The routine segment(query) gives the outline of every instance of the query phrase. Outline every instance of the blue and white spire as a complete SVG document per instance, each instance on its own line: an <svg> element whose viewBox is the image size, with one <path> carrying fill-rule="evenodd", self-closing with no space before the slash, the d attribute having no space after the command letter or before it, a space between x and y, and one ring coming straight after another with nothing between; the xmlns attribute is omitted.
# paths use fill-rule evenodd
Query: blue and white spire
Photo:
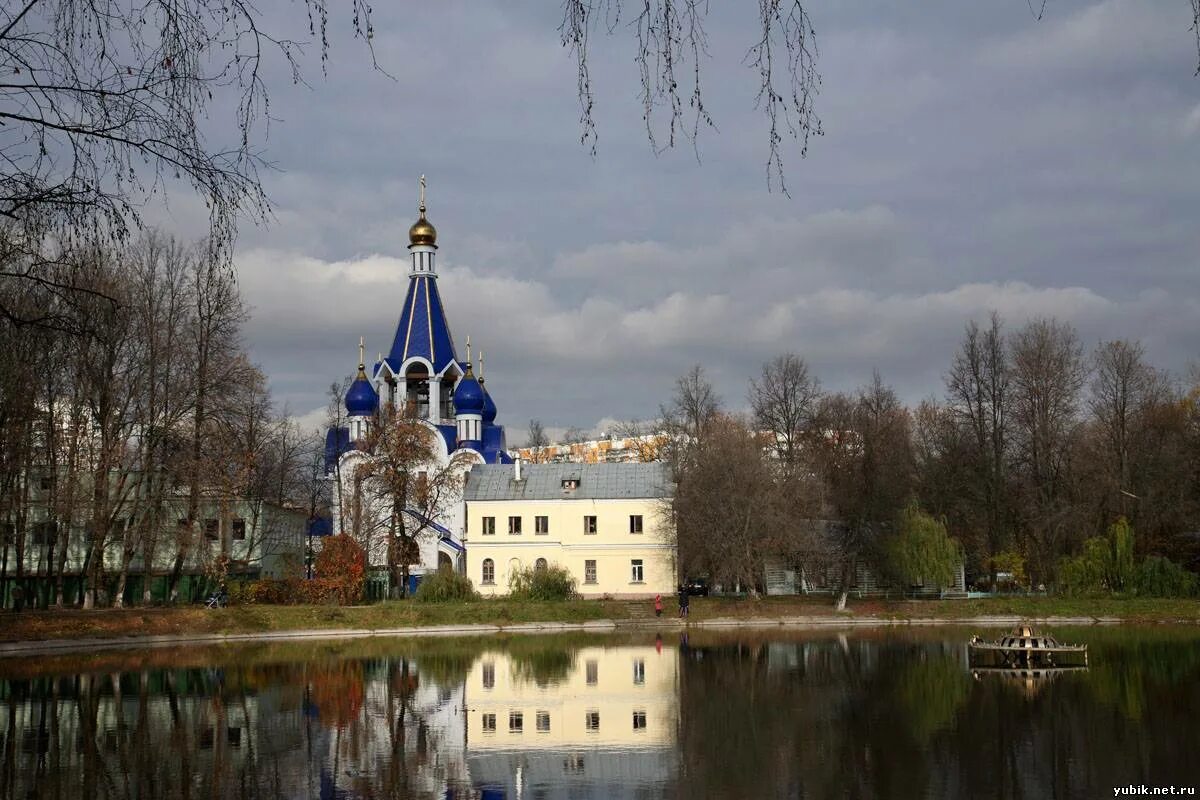
<svg viewBox="0 0 1200 800"><path fill-rule="evenodd" d="M365 345L364 340L360 336L358 371L345 396L345 407L348 414L351 440L358 441L365 437L372 419L379 410L379 396L365 373L364 353Z"/></svg>
<svg viewBox="0 0 1200 800"><path fill-rule="evenodd" d="M473 373L470 358L470 345L468 336L466 371L456 387L453 396L455 411L456 435L458 446L481 450L483 436L482 431L483 423L482 416L485 402L483 389Z"/></svg>

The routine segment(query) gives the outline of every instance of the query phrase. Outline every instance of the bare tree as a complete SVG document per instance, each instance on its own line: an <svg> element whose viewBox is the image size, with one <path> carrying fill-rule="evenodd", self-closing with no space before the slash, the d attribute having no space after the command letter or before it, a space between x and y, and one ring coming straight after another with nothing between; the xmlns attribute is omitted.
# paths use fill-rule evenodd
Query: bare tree
<svg viewBox="0 0 1200 800"><path fill-rule="evenodd" d="M595 33L632 32L639 75L643 118L649 143L656 153L674 147L680 140L689 142L698 155L698 140L701 129L716 128L705 102L702 79L709 54L706 25L710 4L705 0L645 0L631 5L629 18L622 18L628 6L621 0L565 0L559 29L561 44L575 57L577 91L581 112L581 142L594 155L597 149L595 81L590 69ZM821 87L815 29L808 11L812 4L796 0L759 0L755 5L755 33L742 64L757 73L756 108L764 114L767 123L766 176L769 189L777 186L786 196L788 192L784 178L783 147L785 135L799 143L799 156L805 157L811 137L824 133L815 105ZM1197 51L1197 72L1200 76L1200 0L1189 0ZM1047 1L1043 0L1035 16L1041 20ZM666 124L657 127L664 115Z"/></svg>
<svg viewBox="0 0 1200 800"><path fill-rule="evenodd" d="M945 379L949 406L962 425L970 434L971 452L965 465L971 478L965 487L970 493L977 516L977 523L982 529L988 557L1005 549L1011 526L1011 515L1008 499L1008 465L1010 457L1009 418L1011 370L1000 317L993 311L987 330L981 329L974 320L969 323L951 369Z"/></svg>
<svg viewBox="0 0 1200 800"><path fill-rule="evenodd" d="M822 417L826 433L820 461L820 471L826 487L826 507L841 524L828 527L828 545L832 558L841 564L839 607L843 609L858 561L872 559L879 538L909 498L913 487L913 457L909 415L892 388L883 383L879 372L875 371L871 382L852 397L840 394L828 396L822 405Z"/></svg>
<svg viewBox="0 0 1200 800"><path fill-rule="evenodd" d="M743 586L753 594L762 580L764 560L775 552L775 544L788 520L782 510L783 495L760 438L742 419L718 414L708 422L709 434L694 449L684 469L680 472L671 506L672 531L677 552L678 565L682 575L704 574L727 587Z"/></svg>
<svg viewBox="0 0 1200 800"><path fill-rule="evenodd" d="M1076 523L1077 499L1071 491L1071 465L1079 430L1079 404L1088 373L1076 332L1071 326L1053 319L1039 319L1031 322L1014 334L1010 342L1012 366L1012 420L1025 511L1022 528L1027 538L1027 552L1033 558L1031 576L1036 581L1046 581L1054 560Z"/></svg>
<svg viewBox="0 0 1200 800"><path fill-rule="evenodd" d="M666 438L663 457L670 463L673 473L678 476L686 466L688 460L703 440L708 428L719 415L721 410L721 402L702 367L697 364L676 380L673 394L668 404L659 408Z"/></svg>
<svg viewBox="0 0 1200 800"><path fill-rule="evenodd" d="M211 257L227 265L237 221L242 215L261 222L270 210L259 179L260 151L270 104L264 69L273 53L289 67L293 81L299 81L302 44L265 28L262 12L249 4L196 0L129 5L115 0L21 0L0 16L0 123L5 131L0 144L0 212L10 223L0 231L0 275L29 280L64 297L87 290L76 281L81 243L89 248L121 244L139 224L142 206L177 183L191 187L209 211ZM322 63L328 52L326 0L305 0L309 33L318 37ZM364 0L349 0L354 33L369 43L372 35L370 8ZM43 323L48 319L18 306L0 305L0 313L13 321ZM229 138L205 121L230 107L236 136Z"/></svg>
<svg viewBox="0 0 1200 800"><path fill-rule="evenodd" d="M771 444L780 462L789 473L799 465L804 438L817 432L815 423L821 392L819 380L812 375L803 359L788 352L763 365L760 378L750 382L749 398L755 421L761 431L772 433Z"/></svg>
<svg viewBox="0 0 1200 800"><path fill-rule="evenodd" d="M640 95L647 135L654 151L673 147L681 140L690 141L695 149L700 129L715 127L705 104L701 76L708 53L705 23L709 6L702 0L651 0L633 5L632 20L622 21L623 0L567 0L559 30L562 44L577 58L577 91L581 108L582 143L595 153L597 140L593 83L589 65L593 33L599 25L610 34L618 30L633 30L636 42L635 60L640 74ZM821 79L816 67L817 50L814 30L804 4L796 0L761 0L757 5L758 29L744 61L758 76L757 106L766 117L768 127L766 169L768 185L788 193L784 180L782 148L784 134L800 141L800 155L805 156L810 138L823 132L814 107ZM667 116L663 135L655 127L661 112Z"/></svg>
<svg viewBox="0 0 1200 800"><path fill-rule="evenodd" d="M246 361L239 357L241 345L241 326L247 315L233 276L201 250L190 264L189 278L192 307L185 347L191 359L193 390L190 409L191 418L185 466L188 490L187 523L177 528L175 555L169 579L169 595L172 602L178 600L179 582L185 565L201 537L198 514L202 496L208 487L206 467L214 466L210 451L206 448L223 408L222 400L231 396L246 376Z"/></svg>
<svg viewBox="0 0 1200 800"><path fill-rule="evenodd" d="M1100 343L1093 357L1094 366L1089 407L1100 426L1107 443L1107 451L1113 464L1114 492L1129 491L1131 475L1132 451L1142 416L1155 402L1162 393L1163 381L1144 360L1144 351L1140 343L1121 340Z"/></svg>
<svg viewBox="0 0 1200 800"><path fill-rule="evenodd" d="M663 460L665 436L662 432L662 423L656 420L646 421L634 419L615 423L610 432L614 438L622 439L626 450L631 452L633 461L640 463L649 463Z"/></svg>
<svg viewBox="0 0 1200 800"><path fill-rule="evenodd" d="M530 419L528 429L526 447L531 451L533 463L542 463L545 459L546 455L545 450L550 443L549 439L542 423L539 419Z"/></svg>

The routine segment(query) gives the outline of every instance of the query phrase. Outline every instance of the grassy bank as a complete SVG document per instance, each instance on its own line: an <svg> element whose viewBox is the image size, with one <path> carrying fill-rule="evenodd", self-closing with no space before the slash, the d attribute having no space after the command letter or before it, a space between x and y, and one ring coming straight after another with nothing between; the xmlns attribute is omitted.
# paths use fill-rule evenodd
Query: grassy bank
<svg viewBox="0 0 1200 800"><path fill-rule="evenodd" d="M586 600L563 602L526 602L498 599L465 603L421 604L409 601L396 601L364 606L241 606L210 611L199 607L5 612L0 612L0 641L9 641L195 634L225 634L324 629L374 629L484 623L504 625L527 622L645 621L654 618L650 601ZM1200 622L1200 600L1120 598L1001 597L976 600L850 601L849 615L855 618L904 619L959 619L988 616L1116 618L1133 622ZM690 619L694 621L718 618L763 619L837 616L829 597L774 597L757 600L726 598L692 598ZM674 617L675 603L667 602L664 618Z"/></svg>

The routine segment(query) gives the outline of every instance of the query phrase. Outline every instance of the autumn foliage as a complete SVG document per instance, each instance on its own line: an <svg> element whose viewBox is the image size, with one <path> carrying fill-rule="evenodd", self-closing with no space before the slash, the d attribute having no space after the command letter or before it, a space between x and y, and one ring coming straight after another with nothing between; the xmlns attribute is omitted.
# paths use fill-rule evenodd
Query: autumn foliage
<svg viewBox="0 0 1200 800"><path fill-rule="evenodd" d="M342 604L348 604L362 598L364 588L366 565L365 551L353 538L345 534L339 534L325 539L322 548L315 561L316 581L327 585L330 593L329 599L333 599Z"/></svg>
<svg viewBox="0 0 1200 800"><path fill-rule="evenodd" d="M362 599L365 582L366 559L364 550L349 536L343 534L326 538L322 549L315 561L316 578L309 580L293 577L285 579L265 579L247 582L237 582L230 586L229 599L232 604L296 604L307 603L320 604L335 603L347 605Z"/></svg>

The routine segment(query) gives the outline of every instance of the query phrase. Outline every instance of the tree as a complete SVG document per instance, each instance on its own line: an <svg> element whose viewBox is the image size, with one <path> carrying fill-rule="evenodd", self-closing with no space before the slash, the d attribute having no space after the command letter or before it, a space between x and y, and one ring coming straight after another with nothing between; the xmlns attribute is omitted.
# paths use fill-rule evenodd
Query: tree
<svg viewBox="0 0 1200 800"><path fill-rule="evenodd" d="M531 419L529 423L526 446L531 451L533 463L542 463L546 457L545 449L550 443L550 442L543 425L539 419Z"/></svg>
<svg viewBox="0 0 1200 800"><path fill-rule="evenodd" d="M858 560L875 557L878 538L908 500L913 486L913 457L909 415L892 389L883 382L876 370L871 383L860 389L854 397L839 394L828 396L822 404L821 420L827 432L818 463L826 493L825 506L841 524L830 528L831 539L825 543L829 558L841 564L838 607L843 609Z"/></svg>
<svg viewBox="0 0 1200 800"><path fill-rule="evenodd" d="M445 515L451 506L461 500L464 473L474 462L474 455L461 451L452 453L447 464L440 463L439 434L412 409L395 410L376 419L361 447L364 452L352 468L353 494L348 512L353 525L350 532L369 554L373 552L377 536L382 533L386 542L386 561L394 592L402 596L407 592L409 564L417 560L415 556L420 541L436 535L435 521Z"/></svg>
<svg viewBox="0 0 1200 800"><path fill-rule="evenodd" d="M576 57L578 94L581 107L582 143L596 153L597 131L594 115L595 101L589 63L592 32L599 24L609 31L634 30L644 119L648 138L654 149L674 147L682 138L696 144L700 129L714 124L705 105L701 80L703 59L707 54L707 34L704 27L709 5L701 0L655 0L634 5L634 14L628 25L621 24L622 0L568 0L559 30L562 44ZM759 31L744 60L758 75L757 106L768 119L766 173L769 186L777 185L786 194L781 145L785 134L799 141L804 156L810 138L823 132L814 106L821 79L816 69L816 35L804 5L798 0L766 0L758 4ZM666 113L665 137L654 127L661 109Z"/></svg>
<svg viewBox="0 0 1200 800"><path fill-rule="evenodd" d="M362 547L350 536L343 534L337 534L325 538L320 552L315 559L315 573L318 580L328 581L333 588L333 592L339 603L346 604L361 599L365 582L366 556Z"/></svg>
<svg viewBox="0 0 1200 800"><path fill-rule="evenodd" d="M956 572L962 561L962 549L958 542L950 537L943 523L921 510L916 503L912 502L902 510L897 521L894 533L889 536L884 545L888 568L902 583L909 586L931 584L941 588L953 585Z"/></svg>
<svg viewBox="0 0 1200 800"><path fill-rule="evenodd" d="M985 558L1005 549L1012 525L1008 494L1009 426L1011 368L999 315L993 312L987 329L983 331L975 321L968 323L962 342L945 380L949 407L966 431L969 450L966 454L963 476L967 493L973 509L965 523L982 528Z"/></svg>
<svg viewBox="0 0 1200 800"><path fill-rule="evenodd" d="M800 528L797 517L791 515L790 497L776 476L760 436L740 418L717 413L706 425L707 436L697 444L679 475L670 508L672 538L677 550L678 566L683 575L703 574L726 586L740 585L755 593L761 581L764 559L791 543L788 536Z"/></svg>
<svg viewBox="0 0 1200 800"><path fill-rule="evenodd" d="M122 245L141 224L141 208L177 183L191 187L209 211L210 255L226 267L239 216L264 221L270 208L259 178L260 142L268 116L269 94L264 76L273 53L289 67L293 80L299 82L303 45L267 29L262 12L249 4L198 0L130 5L114 0L23 0L7 9L0 20L0 121L6 134L0 153L0 214L8 221L0 230L0 275L22 279L71 304L80 295L99 290L79 283L89 249ZM310 34L319 38L322 63L328 54L327 0L305 0ZM71 313L53 317L29 313L19 305L3 303L0 314L21 323L86 324L87 320ZM364 0L349 0L354 33L369 44L373 33L370 8ZM236 134L232 138L205 121L225 107L232 111Z"/></svg>
<svg viewBox="0 0 1200 800"><path fill-rule="evenodd" d="M1078 497L1074 490L1071 469L1079 438L1079 405L1087 371L1075 329L1054 319L1036 319L1016 332L1009 343L1012 364L1011 395L1015 457L1020 468L1018 483L1024 514L1021 528L1026 538L1026 551L1031 560L1031 578L1035 584L1046 580L1055 557L1067 544L1070 531L1080 529Z"/></svg>
<svg viewBox="0 0 1200 800"><path fill-rule="evenodd" d="M807 364L799 356L789 353L777 357L762 366L761 377L750 382L749 399L755 422L761 431L772 433L772 446L779 461L787 472L792 472L799 466L805 437L819 435L819 426L814 424L821 396L820 381L809 372Z"/></svg>
<svg viewBox="0 0 1200 800"><path fill-rule="evenodd" d="M650 463L662 460L664 439L661 423L657 421L645 421L633 419L615 423L609 431L614 439L622 439L626 450L632 452L632 460L641 463Z"/></svg>
<svg viewBox="0 0 1200 800"><path fill-rule="evenodd" d="M649 0L632 4L631 19L621 18L626 6L622 0L566 0L559 30L562 45L575 57L582 144L595 154L597 145L596 103L590 66L594 32L598 29L609 33L632 31L648 143L657 152L687 140L698 153L699 131L716 126L705 103L702 78L708 53L706 20L710 5L704 0ZM785 135L799 142L799 154L805 157L810 139L823 133L815 103L821 87L815 29L808 12L811 4L796 0L758 0L755 39L750 44L742 63L757 74L756 108L767 118L766 176L769 187L788 193L784 177L782 147ZM1197 72L1200 76L1200 0L1190 0L1198 63ZM1035 15L1040 21L1048 1L1044 0ZM662 114L666 117L665 125L655 128Z"/></svg>
<svg viewBox="0 0 1200 800"><path fill-rule="evenodd" d="M1093 370L1089 406L1102 438L1104 457L1098 462L1106 465L1103 496L1099 500L1105 509L1117 504L1121 513L1126 513L1132 496L1137 494L1133 471L1135 462L1144 456L1145 430L1155 409L1169 393L1166 380L1145 362L1144 351L1140 343L1121 340L1102 342L1093 355Z"/></svg>
<svg viewBox="0 0 1200 800"><path fill-rule="evenodd" d="M659 408L665 435L664 458L670 463L673 474L677 477L687 466L696 449L701 446L709 428L721 414L721 401L701 366L696 364L686 373L676 379L673 395L669 403Z"/></svg>

